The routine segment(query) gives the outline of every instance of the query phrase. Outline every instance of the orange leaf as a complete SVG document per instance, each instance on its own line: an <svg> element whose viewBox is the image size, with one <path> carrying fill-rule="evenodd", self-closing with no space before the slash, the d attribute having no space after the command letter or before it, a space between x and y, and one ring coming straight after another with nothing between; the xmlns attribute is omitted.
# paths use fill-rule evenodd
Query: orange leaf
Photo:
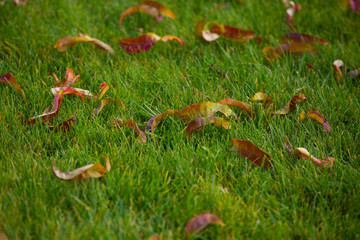
<svg viewBox="0 0 360 240"><path fill-rule="evenodd" d="M101 48L106 51L110 54L112 55L114 52L114 51L110 46L103 42L97 39L89 37L87 34L80 34L80 36L78 37L66 36L66 37L59 40L57 42L54 47L55 48L59 51L62 52L67 50L72 47L75 43L80 42L86 42L91 43Z"/></svg>
<svg viewBox="0 0 360 240"><path fill-rule="evenodd" d="M240 101L232 99L224 99L217 103L224 104L230 106L234 106L239 108L245 111L249 116L253 117L252 110L251 111L251 106L247 103Z"/></svg>
<svg viewBox="0 0 360 240"><path fill-rule="evenodd" d="M256 36L254 32L250 30L244 30L237 28L229 26L214 25L214 26L210 28L210 32L213 33L215 33L224 37L230 40L237 41L241 41L245 42L249 40L254 39L258 40L260 42L262 41L261 37L257 36Z"/></svg>
<svg viewBox="0 0 360 240"><path fill-rule="evenodd" d="M123 106L123 105L121 101L119 100L114 100L109 98L106 98L102 99L99 105L95 110L94 108L92 115L93 117L97 116L99 112L103 109L103 107L110 103L115 102L115 103L119 103L122 108Z"/></svg>
<svg viewBox="0 0 360 240"><path fill-rule="evenodd" d="M264 166L264 168L272 168L270 155L264 152L256 146L251 142L246 140L241 140L239 139L233 138L231 139L232 143L232 148L229 150L237 152L239 154L243 157L247 158L257 166Z"/></svg>
<svg viewBox="0 0 360 240"><path fill-rule="evenodd" d="M11 73L7 73L1 76L0 77L0 83L3 83L8 85L14 88L22 93L23 97L25 97L25 95L23 91L20 86L12 75Z"/></svg>
<svg viewBox="0 0 360 240"><path fill-rule="evenodd" d="M65 78L65 80L57 84L56 87L70 87L74 84L77 79L79 79L80 75L75 76L75 75L72 69L68 68L67 67ZM53 77L58 80L58 79L54 72L53 75Z"/></svg>
<svg viewBox="0 0 360 240"><path fill-rule="evenodd" d="M175 19L175 14L170 10L161 4L155 1L142 1L136 6L131 7L124 11L121 15L119 21L119 25L122 25L123 20L127 15L135 13L145 13L150 15L156 18L156 21L159 22L163 20L163 16L166 16L172 19Z"/></svg>
<svg viewBox="0 0 360 240"><path fill-rule="evenodd" d="M221 219L217 216L213 214L207 213L205 213L192 218L189 221L186 225L184 231L185 235L186 235L199 232L210 224L220 225L221 226L225 226L225 225Z"/></svg>
<svg viewBox="0 0 360 240"><path fill-rule="evenodd" d="M249 98L250 101L262 101L264 105L266 105L272 101L271 97L265 93L261 92L257 92L252 98Z"/></svg>
<svg viewBox="0 0 360 240"><path fill-rule="evenodd" d="M114 128L119 128L126 127L130 128L137 132L139 135L140 136L136 139L141 143L145 143L146 141L146 134L142 131L141 131L136 122L134 119L130 119L124 122L119 118L115 118L112 120Z"/></svg>
<svg viewBox="0 0 360 240"><path fill-rule="evenodd" d="M330 44L326 41L318 37L306 34L294 33L288 33L284 35L281 40L282 43L286 43L293 42L311 44L322 44L326 45Z"/></svg>
<svg viewBox="0 0 360 240"><path fill-rule="evenodd" d="M292 112L296 109L296 105L300 103L305 102L307 101L307 97L306 99L305 94L300 94L291 98L291 100L283 107L279 110L273 113L273 114L286 115L287 113Z"/></svg>
<svg viewBox="0 0 360 240"><path fill-rule="evenodd" d="M300 55L305 53L306 52L313 53L317 53L316 49L311 45L309 44L295 42L292 42L288 43L279 45L281 46L273 47L265 47L263 50L264 57L267 62L274 61L281 57L285 54L289 54L291 53Z"/></svg>
<svg viewBox="0 0 360 240"><path fill-rule="evenodd" d="M331 129L328 123L324 118L317 110L313 109L311 109L307 114L306 116L309 118L313 119L317 121L323 125L324 127L325 132L328 133L329 133Z"/></svg>
<svg viewBox="0 0 360 240"><path fill-rule="evenodd" d="M209 125L209 124L226 129L230 129L231 128L231 124L230 122L218 117L201 117L190 122L188 126L186 128L186 134L189 138L193 131L195 131L202 130L204 127Z"/></svg>
<svg viewBox="0 0 360 240"><path fill-rule="evenodd" d="M164 42L176 40L177 41L183 46L183 42L180 38L170 35L169 35L162 37L159 36L154 33L147 33L145 34L140 36L136 38L122 39L120 41L120 46L128 53L134 54L135 53L139 53L143 51L148 51L156 42L160 41Z"/></svg>

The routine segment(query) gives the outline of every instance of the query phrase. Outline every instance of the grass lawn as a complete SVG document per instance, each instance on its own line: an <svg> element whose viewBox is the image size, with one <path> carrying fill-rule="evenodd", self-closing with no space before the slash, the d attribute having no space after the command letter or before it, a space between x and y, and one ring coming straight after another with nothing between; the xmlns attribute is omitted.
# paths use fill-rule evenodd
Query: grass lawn
<svg viewBox="0 0 360 240"><path fill-rule="evenodd" d="M297 32L314 35L329 41L330 45L315 45L319 54L288 55L270 64L264 60L262 49L267 46L278 46L280 37L291 31L285 23L286 9L281 1L249 0L228 2L227 6L216 8L221 1L204 0L190 1L160 1L175 13L176 19L165 18L157 25L154 18L145 14L133 14L125 18L122 27L118 23L121 13L138 1L84 1L72 0L50 1L31 0L26 5L16 6L6 0L0 2L0 75L11 72L24 91L26 99L12 87L0 83L0 194L0 232L4 232L11 239L145 239L156 234L165 239L185 239L184 228L189 219L203 213L212 213L223 219L225 227L211 225L190 239L360 239L360 112L360 97L359 79L348 79L343 82L336 81L332 61L340 58L350 70L360 66L360 15L341 9L341 0L298 0L303 9L294 16ZM239 118L237 122L231 119L232 127L228 130L213 126L208 126L187 138L184 129L188 125L175 118L166 118L153 133L148 133L145 145L136 141L137 135L131 128L115 129L108 123L112 118L135 119L142 130L152 116L170 109L181 109L190 104L208 101L216 102L229 98L251 103L255 112L255 119L251 118L238 108L232 108ZM114 103L107 105L94 120L90 115L99 102L68 95L64 98L59 115L49 122L56 125L68 119L77 111L75 127L69 132L53 132L44 124L26 125L21 122L41 113L54 102L51 90L56 84L51 74L55 73L62 82L68 67L81 76L74 86L97 93L103 81L111 87L105 96L122 101L124 108ZM201 40L194 34L195 24L205 17L223 24L253 31L263 38L262 44L252 40L246 43L232 41L222 38L210 43ZM59 180L52 174L52 161L61 171L69 171L91 163L106 164L102 156L108 157L113 168L102 177L69 182ZM158 42L149 51L136 54L127 54L119 45L120 39L139 37L141 33L154 32L160 36L173 35L183 38L184 46L176 42ZM273 162L273 169L258 167L230 149L232 138L248 140L270 155ZM298 105L295 111L283 117L269 115L262 106L248 101L257 92L266 92L273 100L272 109L280 109L294 96L303 92L308 101ZM78 43L64 53L52 48L58 40L68 35L74 36L84 32L110 45L116 51L112 56L88 43ZM288 132L293 146L306 148L313 155L321 159L332 157L336 160L331 170L322 169L309 161L291 156L286 152L283 143ZM325 133L322 125L311 119L300 120L300 114L312 108L319 109L331 127L331 133ZM214 70L211 66L228 74L225 78Z"/></svg>

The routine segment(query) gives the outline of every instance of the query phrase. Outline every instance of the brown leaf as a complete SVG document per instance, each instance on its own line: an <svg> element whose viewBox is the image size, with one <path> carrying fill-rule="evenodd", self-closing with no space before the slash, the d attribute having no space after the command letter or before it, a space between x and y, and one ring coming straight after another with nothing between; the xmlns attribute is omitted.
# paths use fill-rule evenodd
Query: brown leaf
<svg viewBox="0 0 360 240"><path fill-rule="evenodd" d="M73 117L68 120L63 122L57 126L50 125L50 124L48 125L49 129L51 129L55 131L55 132L60 131L66 132L70 131L71 127L72 129L74 124L75 126L76 118L76 112L75 110Z"/></svg>
<svg viewBox="0 0 360 240"><path fill-rule="evenodd" d="M238 107L239 108L245 111L249 116L253 117L251 106L247 103L240 101L232 99L224 99L220 101L217 103L224 104L230 106Z"/></svg>
<svg viewBox="0 0 360 240"><path fill-rule="evenodd" d="M59 40L57 42L54 47L55 48L59 51L62 52L67 50L72 47L75 43L80 42L86 42L91 43L101 48L106 51L110 54L112 55L114 52L114 51L110 46L103 42L97 39L89 37L87 34L80 34L80 36L78 37L66 36L66 37Z"/></svg>
<svg viewBox="0 0 360 240"><path fill-rule="evenodd" d="M211 27L210 30L211 33L215 33L224 37L230 40L237 41L241 41L245 42L249 40L255 39L260 42L262 41L261 37L255 35L254 31L250 30L244 30L237 28L234 27L221 25L218 24Z"/></svg>
<svg viewBox="0 0 360 240"><path fill-rule="evenodd" d="M265 93L261 92L257 92L252 98L249 98L250 101L262 101L265 106L272 101L271 97Z"/></svg>
<svg viewBox="0 0 360 240"><path fill-rule="evenodd" d="M86 165L86 166L79 168L69 172L63 172L56 168L55 164L55 160L54 159L52 169L53 173L58 179L66 181L76 181L92 177L98 178L103 176L107 171L107 169L102 165L98 163ZM110 166L110 162L106 157L107 166Z"/></svg>
<svg viewBox="0 0 360 240"><path fill-rule="evenodd" d="M322 44L326 45L330 44L326 41L318 37L306 34L294 33L288 33L284 35L281 40L282 43L286 43L293 42L311 44Z"/></svg>
<svg viewBox="0 0 360 240"><path fill-rule="evenodd" d="M119 25L122 25L123 19L130 14L137 13L145 13L150 15L156 18L156 21L159 22L163 20L163 16L166 16L172 19L175 19L175 14L170 10L161 4L155 1L142 1L136 6L131 7L126 10L122 13L120 18L119 21Z"/></svg>
<svg viewBox="0 0 360 240"><path fill-rule="evenodd" d="M271 163L272 161L270 155L264 152L256 146L251 142L246 140L242 140L234 138L231 139L232 143L232 148L229 150L237 152L239 154L243 157L247 158L257 166L264 166L264 168L272 168L272 164Z"/></svg>
<svg viewBox="0 0 360 240"><path fill-rule="evenodd" d="M291 29L295 29L297 28L295 24L294 23L293 18L294 14L300 11L301 9L301 5L299 4L295 4L294 2L287 0L283 0L283 2L286 8L287 8L286 13L287 17L285 21L285 22Z"/></svg>
<svg viewBox="0 0 360 240"><path fill-rule="evenodd" d="M106 98L102 99L98 107L97 108L93 110L92 116L95 117L97 116L99 112L103 109L103 107L110 103L115 102L115 103L119 103L122 108L123 106L123 105L121 101L119 100L114 100L109 98Z"/></svg>
<svg viewBox="0 0 360 240"><path fill-rule="evenodd" d="M158 36L154 33L147 33L145 34L140 36L136 38L122 39L120 41L120 45L124 51L125 50L127 53L136 54L134 53L139 53L144 51L148 51L156 42L160 41L164 42L171 41L178 41L183 47L183 41L179 38L171 35L167 35L163 37Z"/></svg>
<svg viewBox="0 0 360 240"><path fill-rule="evenodd" d="M206 16L203 20L198 22L195 28L195 32L198 37L205 41L210 42L214 41L220 37L220 35L216 33L213 33L208 30L208 25L211 24L215 24L215 26L219 26L219 27L223 33L225 30L223 26L214 21L210 21L205 24L205 26L204 27L204 23L206 19Z"/></svg>
<svg viewBox="0 0 360 240"><path fill-rule="evenodd" d="M218 117L203 117L196 119L189 123L189 124L186 128L186 134L189 138L193 131L195 131L202 130L204 127L209 125L209 124L226 129L230 129L231 127L231 122L227 121L222 118Z"/></svg>
<svg viewBox="0 0 360 240"><path fill-rule="evenodd" d="M217 216L213 214L207 213L205 213L192 218L189 221L186 225L184 231L185 235L186 235L199 232L210 224L220 225L221 226L225 226L225 225L221 219Z"/></svg>
<svg viewBox="0 0 360 240"><path fill-rule="evenodd" d="M12 75L11 73L7 73L1 76L0 77L0 83L3 83L8 85L14 88L22 93L23 97L25 97L25 95L23 91L20 86Z"/></svg>
<svg viewBox="0 0 360 240"><path fill-rule="evenodd" d="M285 54L291 54L289 53L301 55L307 52L310 53L317 53L316 49L310 44L301 43L295 42L291 42L289 43L279 45L281 46L273 47L266 47L263 49L263 53L266 61L268 62L275 61L279 58L280 58Z"/></svg>
<svg viewBox="0 0 360 240"><path fill-rule="evenodd" d="M296 105L300 103L305 102L307 101L307 97L306 99L305 94L300 94L291 98L291 100L283 107L279 110L273 113L274 114L285 115L289 113L294 111L296 109Z"/></svg>
<svg viewBox="0 0 360 240"><path fill-rule="evenodd" d="M317 121L323 125L324 127L325 132L328 133L332 130L331 129L328 123L324 118L317 110L313 109L311 109L307 114L306 116L309 118L313 119Z"/></svg>
<svg viewBox="0 0 360 240"><path fill-rule="evenodd" d="M150 131L148 132L153 132L158 124L163 120L169 116L175 117L179 118L180 116L180 110L176 110L170 109L160 114L158 114L154 115L151 119L150 118L146 124L146 126L145 130Z"/></svg>
<svg viewBox="0 0 360 240"><path fill-rule="evenodd" d="M119 118L114 118L112 121L114 127L117 128L127 127L132 129L138 133L139 135L137 139L140 143L145 143L146 141L146 134L142 131L141 131L136 122L134 119L130 119L124 122Z"/></svg>
<svg viewBox="0 0 360 240"><path fill-rule="evenodd" d="M0 231L0 240L8 240L8 238L5 233Z"/></svg>

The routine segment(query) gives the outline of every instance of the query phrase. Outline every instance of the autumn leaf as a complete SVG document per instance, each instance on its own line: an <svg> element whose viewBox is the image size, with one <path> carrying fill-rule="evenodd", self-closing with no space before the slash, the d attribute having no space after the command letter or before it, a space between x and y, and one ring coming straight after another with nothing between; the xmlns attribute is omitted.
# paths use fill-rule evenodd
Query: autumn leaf
<svg viewBox="0 0 360 240"><path fill-rule="evenodd" d="M106 83L105 81L104 84L103 82L99 88L101 88L100 93L96 95L94 95L88 90L77 88L72 88L75 90L80 93L84 96L92 98L96 100L98 100L102 98L104 94L108 91L109 87ZM56 95L58 91L62 89L62 87L56 87L51 89L52 93L54 96Z"/></svg>
<svg viewBox="0 0 360 240"><path fill-rule="evenodd" d="M313 156L309 153L307 149L303 148L296 148L292 146L289 142L289 136L287 133L286 141L285 139L284 145L287 152L291 155L292 155L295 153L296 156L304 159L305 160L309 160L313 162L318 166L322 168L330 168L332 167L335 160L334 158L330 157L326 158L326 160L321 160Z"/></svg>
<svg viewBox="0 0 360 240"><path fill-rule="evenodd" d="M88 34L80 34L79 37L66 36L66 37L59 40L57 42L54 47L55 48L59 51L62 52L67 50L72 47L75 43L80 42L84 42L91 43L101 48L106 51L110 54L112 55L114 52L114 51L110 46L103 42L97 39L89 37Z"/></svg>
<svg viewBox="0 0 360 240"><path fill-rule="evenodd" d="M293 42L309 44L321 44L326 45L330 44L326 41L318 37L306 34L294 33L288 33L284 35L281 40L281 43L286 43Z"/></svg>
<svg viewBox="0 0 360 240"><path fill-rule="evenodd" d="M360 77L360 68L354 70L348 71L349 72L343 74L343 73L345 66L342 60L338 59L333 62L333 66L335 70L335 77L337 81L339 80L344 81L346 77L347 78L351 79L355 78Z"/></svg>
<svg viewBox="0 0 360 240"><path fill-rule="evenodd" d="M295 24L294 23L293 18L294 14L300 11L301 10L301 6L300 4L296 4L292 1L287 0L283 0L283 3L287 9L286 12L287 17L286 18L285 22L291 29L295 29L297 28Z"/></svg>
<svg viewBox="0 0 360 240"><path fill-rule="evenodd" d="M8 240L8 238L5 233L0 231L0 240Z"/></svg>
<svg viewBox="0 0 360 240"><path fill-rule="evenodd" d="M146 141L146 134L142 131L141 131L136 122L134 119L130 119L124 122L119 118L114 118L112 121L113 127L118 128L127 127L132 129L138 133L139 135L137 139L140 143L145 143Z"/></svg>
<svg viewBox="0 0 360 240"><path fill-rule="evenodd" d="M155 236L152 236L146 239L149 240L166 240L162 238L157 235L153 235Z"/></svg>
<svg viewBox="0 0 360 240"><path fill-rule="evenodd" d="M175 36L169 35L162 37L159 36L154 33L147 33L145 34L140 36L136 38L122 39L121 40L120 45L124 51L125 50L127 53L136 54L134 53L139 53L144 51L148 51L155 43L161 41L161 42L174 41L178 41L183 47L183 41L179 38Z"/></svg>
<svg viewBox="0 0 360 240"><path fill-rule="evenodd" d="M21 5L25 5L27 2L27 0L13 0L14 5L17 6L21 4Z"/></svg>
<svg viewBox="0 0 360 240"><path fill-rule="evenodd" d="M224 104L230 106L238 107L239 108L245 111L249 116L253 117L252 110L251 111L251 106L247 103L240 101L232 99L224 99L220 101L217 103Z"/></svg>
<svg viewBox="0 0 360 240"><path fill-rule="evenodd" d="M76 112L75 110L73 117L68 120L63 122L57 126L48 125L50 126L48 127L56 132L59 131L67 132L70 131L71 127L72 129L75 124L76 120Z"/></svg>
<svg viewBox="0 0 360 240"><path fill-rule="evenodd" d="M159 22L163 20L163 16L170 17L168 18L175 19L175 14L170 10L161 4L155 1L142 1L136 6L131 7L124 11L121 15L119 21L119 25L122 25L123 19L130 14L137 13L145 13L152 16L156 18L156 22Z"/></svg>
<svg viewBox="0 0 360 240"><path fill-rule="evenodd" d="M230 129L231 127L231 122L230 122L219 117L201 117L190 122L185 131L188 138L189 138L193 131L195 131L202 130L204 127L209 125L209 124L226 129Z"/></svg>
<svg viewBox="0 0 360 240"><path fill-rule="evenodd" d="M326 133L329 133L331 129L328 123L325 119L317 110L313 109L311 109L307 114L306 116L309 118L313 119L320 123L324 126L324 129Z"/></svg>
<svg viewBox="0 0 360 240"><path fill-rule="evenodd" d="M265 93L261 92L257 92L252 98L249 98L249 100L254 102L257 101L262 101L265 106L272 101L271 97Z"/></svg>
<svg viewBox="0 0 360 240"><path fill-rule="evenodd" d="M160 114L158 114L154 115L151 119L150 118L146 124L146 126L145 130L152 132L153 132L158 124L163 120L169 116L176 117L180 117L180 110L176 110L170 109Z"/></svg>
<svg viewBox="0 0 360 240"><path fill-rule="evenodd" d="M355 13L359 13L360 5L360 0L349 0L350 5L353 10Z"/></svg>
<svg viewBox="0 0 360 240"><path fill-rule="evenodd" d="M0 83L3 83L8 85L14 88L19 91L20 91L24 98L25 98L25 94L21 88L20 86L12 75L11 73L7 73L1 76L0 77Z"/></svg>
<svg viewBox="0 0 360 240"><path fill-rule="evenodd" d="M296 109L296 105L300 103L306 102L307 101L307 97L306 99L305 94L300 94L291 98L289 102L283 107L279 110L273 113L274 114L285 115L289 113L294 111Z"/></svg>
<svg viewBox="0 0 360 240"><path fill-rule="evenodd" d="M98 163L86 165L86 166L79 168L69 172L63 172L58 169L55 165L55 161L54 159L52 169L53 173L58 179L66 181L76 181L92 177L98 178L103 177L103 176L107 171L107 169L102 165ZM111 166L110 165L110 162L106 157L107 167Z"/></svg>
<svg viewBox="0 0 360 240"><path fill-rule="evenodd" d="M110 103L114 102L115 103L119 103L122 108L123 106L123 105L121 101L119 100L114 100L109 98L106 98L102 99L99 105L96 109L93 110L92 116L95 117L97 116L99 112L103 109L103 107Z"/></svg>
<svg viewBox="0 0 360 240"><path fill-rule="evenodd" d="M245 42L254 39L261 43L262 40L260 36L255 35L254 31L250 30L244 30L237 28L229 26L224 26L226 25L220 26L219 24L211 27L210 30L211 33L215 33L233 41L240 41Z"/></svg>
<svg viewBox="0 0 360 240"><path fill-rule="evenodd" d="M52 74L54 78L58 83L56 86L57 87L70 87L74 84L77 79L79 79L80 75L75 75L73 70L69 68L66 69L65 80L61 82L60 83L55 73Z"/></svg>
<svg viewBox="0 0 360 240"><path fill-rule="evenodd" d="M272 47L270 46L266 47L262 50L266 61L268 62L275 61L279 58L280 58L285 54L296 54L300 55L306 53L306 52L311 53L317 53L316 49L310 44L301 43L295 42L289 42L291 43L281 44L282 45L276 47Z"/></svg>
<svg viewBox="0 0 360 240"><path fill-rule="evenodd" d="M186 225L184 231L184 233L187 237L187 235L199 232L210 224L220 225L221 226L225 226L225 225L221 219L217 216L213 214L207 213L205 213L192 218L189 221Z"/></svg>
<svg viewBox="0 0 360 240"><path fill-rule="evenodd" d="M232 146L230 150L233 151L237 152L239 154L243 157L247 158L257 166L264 166L264 168L272 168L271 159L270 155L264 152L256 146L251 142L246 140L242 140L234 138L231 139L232 142Z"/></svg>
<svg viewBox="0 0 360 240"><path fill-rule="evenodd" d="M216 33L213 33L209 31L208 26L211 24L215 24L215 26L219 26L219 27L223 33L225 30L223 26L224 25L218 24L218 23L214 21L210 21L205 24L205 26L204 27L204 23L206 19L206 16L204 19L198 22L195 28L195 32L198 37L205 41L210 42L214 41L220 37L220 35Z"/></svg>

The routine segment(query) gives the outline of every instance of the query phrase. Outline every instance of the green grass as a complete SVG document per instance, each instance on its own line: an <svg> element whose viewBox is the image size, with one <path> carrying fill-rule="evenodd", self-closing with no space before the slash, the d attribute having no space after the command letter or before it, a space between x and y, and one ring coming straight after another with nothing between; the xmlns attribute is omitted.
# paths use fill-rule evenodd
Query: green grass
<svg viewBox="0 0 360 240"><path fill-rule="evenodd" d="M341 11L340 1L300 1L302 9L294 18L300 32L318 36L330 42L330 46L316 46L319 53L300 56L287 56L273 64L267 64L262 55L262 47L278 44L278 39L289 31L284 23L285 11L281 1L258 1L230 2L228 8L214 9L218 1L160 1L176 13L176 20L165 19L156 26L153 17L143 14L136 14L126 17L122 27L118 25L119 15L128 7L136 5L138 1L43 1L33 0L17 8L9 1L3 1L0 10L0 75L11 72L25 92L26 100L12 88L2 84L0 90L2 101L0 108L0 229L11 239L145 239L155 234L171 239L184 239L183 229L189 219L199 214L209 212L216 214L225 222L226 227L210 226L192 239L289 239L359 239L360 207L360 147L359 80L335 81L332 60L342 59L349 68L360 67L360 33L358 29L360 17L351 11ZM178 120L168 118L149 136L147 144L141 145L135 141L137 135L130 129L114 129L108 124L112 117L134 118L142 129L149 118L168 109L180 109L193 103L231 98L247 102L258 90L272 95L275 109L280 109L294 94L305 93L309 101L298 106L296 111L282 118L266 115L260 106L255 106L256 118L252 120L238 109L233 109L241 118L229 131L210 126L187 139L183 130L186 125ZM88 99L83 102L77 96L65 96L58 117L50 122L57 124L68 119L77 111L76 127L69 133L51 131L44 125L27 126L20 122L40 113L53 102L50 89L55 85L50 73L56 73L60 80L64 79L66 68L71 68L81 76L75 87L87 89L96 94L101 83L105 82L111 87L106 96L124 102L125 110L114 104L107 105L95 120L90 119L91 111L99 104ZM205 16L224 24L245 29L252 29L264 39L263 43L237 43L222 38L212 43L203 42L194 35L195 24ZM175 42L157 43L150 51L135 55L126 54L119 46L119 39L140 36L136 28L143 28L145 32L154 32L161 36L169 34L181 37L184 41L184 48ZM66 171L95 162L104 163L102 156L107 156L112 164L112 170L101 179L87 179L77 182L62 182L51 173L52 160L56 160L58 169ZM246 159L229 150L230 138L248 139L272 156L274 168L270 170L257 167ZM111 45L116 52L112 57L90 44L76 44L66 52L57 52L53 47L57 40L67 35L75 35L86 33ZM336 161L331 171L322 170L310 162L289 156L282 145L287 132L290 136L292 144L306 148L318 158L334 157ZM321 125L312 120L299 121L300 113L311 108L319 108L332 128L330 134L325 134ZM224 79L211 68L211 64L229 75ZM313 69L307 69L306 64L313 65Z"/></svg>

